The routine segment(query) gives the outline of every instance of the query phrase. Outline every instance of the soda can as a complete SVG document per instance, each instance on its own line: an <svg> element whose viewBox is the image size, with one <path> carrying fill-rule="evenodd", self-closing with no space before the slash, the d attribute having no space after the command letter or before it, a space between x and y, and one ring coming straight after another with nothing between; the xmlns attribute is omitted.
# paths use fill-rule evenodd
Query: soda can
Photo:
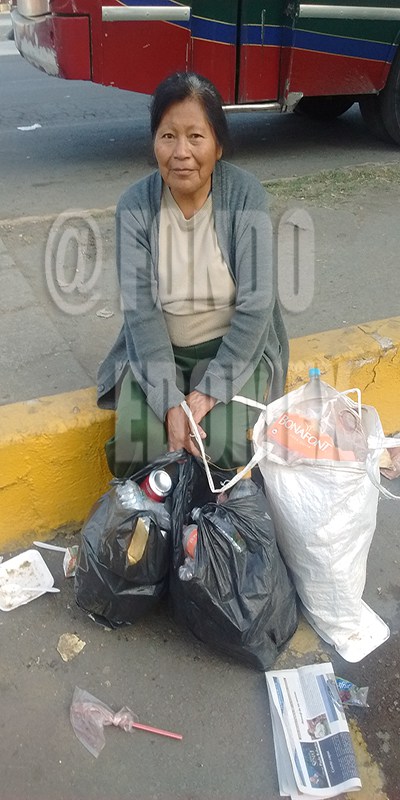
<svg viewBox="0 0 400 800"><path fill-rule="evenodd" d="M170 475L163 469L156 469L151 471L141 483L140 487L148 497L157 502L162 502L170 493L172 489L172 481Z"/></svg>

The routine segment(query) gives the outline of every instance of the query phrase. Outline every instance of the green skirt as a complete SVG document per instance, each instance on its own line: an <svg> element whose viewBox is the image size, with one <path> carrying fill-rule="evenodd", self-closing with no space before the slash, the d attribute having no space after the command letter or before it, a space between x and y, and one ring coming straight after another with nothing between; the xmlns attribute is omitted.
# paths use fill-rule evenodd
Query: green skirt
<svg viewBox="0 0 400 800"><path fill-rule="evenodd" d="M115 434L106 444L105 449L110 470L118 479L127 478L167 450L167 439L165 425L148 406L145 394L138 384L129 368L123 379L116 414ZM207 435L204 446L211 463L220 469L231 470L244 465L250 460L252 454L251 443L252 428L260 412L236 402L218 403L204 418L201 423ZM193 346L173 348L177 370L177 386L186 395L195 388L204 374L211 359L215 357L221 342L220 338ZM265 403L267 398L270 379L270 370L267 361L262 359L251 377L241 390L240 395Z"/></svg>

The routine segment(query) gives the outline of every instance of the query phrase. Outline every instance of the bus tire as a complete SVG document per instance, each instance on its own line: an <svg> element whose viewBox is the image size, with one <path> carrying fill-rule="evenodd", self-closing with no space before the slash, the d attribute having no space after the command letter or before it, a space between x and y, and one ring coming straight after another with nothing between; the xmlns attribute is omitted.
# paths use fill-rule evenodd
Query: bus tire
<svg viewBox="0 0 400 800"><path fill-rule="evenodd" d="M392 140L400 145L400 51L398 50L392 64L388 79L385 87L379 96L381 103L381 111L383 123Z"/></svg>
<svg viewBox="0 0 400 800"><path fill-rule="evenodd" d="M388 132L384 124L382 114L382 100L381 95L375 94L360 97L359 102L360 110L363 120L371 133L379 139L388 142L393 143L393 139Z"/></svg>
<svg viewBox="0 0 400 800"><path fill-rule="evenodd" d="M295 109L296 113L306 116L312 119L324 121L333 120L347 111L354 104L354 99L352 96L340 95L335 96L325 96L303 97L297 105Z"/></svg>

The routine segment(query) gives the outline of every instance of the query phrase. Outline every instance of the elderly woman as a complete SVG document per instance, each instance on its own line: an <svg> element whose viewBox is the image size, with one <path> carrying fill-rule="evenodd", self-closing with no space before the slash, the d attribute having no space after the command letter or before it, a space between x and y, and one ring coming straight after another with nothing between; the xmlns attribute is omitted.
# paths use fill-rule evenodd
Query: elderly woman
<svg viewBox="0 0 400 800"><path fill-rule="evenodd" d="M131 186L121 197L117 209L117 265L124 315L123 327L111 351L99 369L98 406L117 409L115 436L105 446L111 472L118 477L127 477L165 451L184 448L193 455L199 455L182 403L186 398L211 461L224 470L246 464L252 452L249 431L258 413L231 400L238 393L264 403L283 394L288 360L288 342L274 290L271 223L266 208L266 192L253 176L221 159L228 140L228 130L220 96L210 81L194 73L174 73L159 85L151 103L151 129L158 170Z"/></svg>

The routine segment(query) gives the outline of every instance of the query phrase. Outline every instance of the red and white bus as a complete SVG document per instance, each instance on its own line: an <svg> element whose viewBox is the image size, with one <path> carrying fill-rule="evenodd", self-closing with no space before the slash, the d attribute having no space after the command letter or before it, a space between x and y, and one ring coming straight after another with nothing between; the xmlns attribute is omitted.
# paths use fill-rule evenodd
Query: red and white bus
<svg viewBox="0 0 400 800"><path fill-rule="evenodd" d="M264 109L274 111L297 109L308 115L320 118L332 118L344 112L355 102L359 102L364 119L376 135L400 143L400 1L387 0L379 6L375 0L331 0L327 2L288 0L191 0L187 2L131 0L125 2L94 0L14 0L11 13L16 46L27 61L50 75L73 80L79 79L150 94L162 78L176 70L194 70L209 77L220 90L227 107L232 110Z"/></svg>

